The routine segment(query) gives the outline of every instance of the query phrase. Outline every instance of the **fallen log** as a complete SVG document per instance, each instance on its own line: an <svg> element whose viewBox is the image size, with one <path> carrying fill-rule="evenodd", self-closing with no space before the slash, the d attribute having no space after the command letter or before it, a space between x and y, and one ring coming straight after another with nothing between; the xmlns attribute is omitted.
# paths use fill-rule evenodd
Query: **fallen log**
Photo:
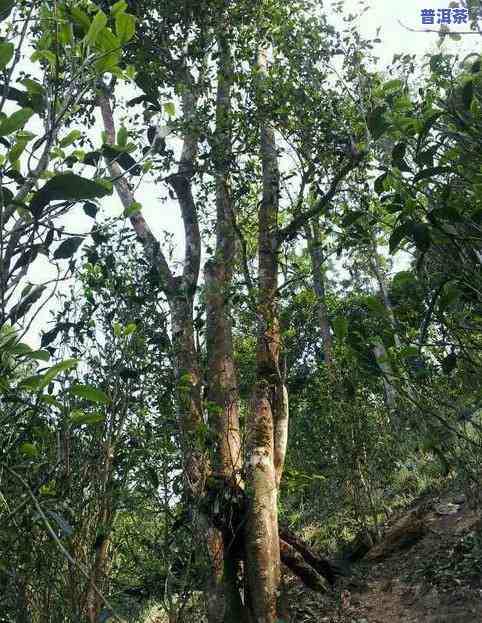
<svg viewBox="0 0 482 623"><path fill-rule="evenodd" d="M409 548L423 537L427 529L426 523L423 518L423 512L418 508L409 512L388 529L382 541L370 549L365 557L369 560L381 560L389 556L398 550Z"/></svg>
<svg viewBox="0 0 482 623"><path fill-rule="evenodd" d="M281 539L293 547L302 557L317 573L323 577L333 586L338 576L346 575L346 570L340 564L328 560L315 553L312 548L293 533L286 528L280 526L280 551L281 549Z"/></svg>
<svg viewBox="0 0 482 623"><path fill-rule="evenodd" d="M314 567L307 563L301 554L291 545L282 539L280 539L280 554L282 563L286 565L306 586L318 592L327 592L330 587L326 579L317 572Z"/></svg>

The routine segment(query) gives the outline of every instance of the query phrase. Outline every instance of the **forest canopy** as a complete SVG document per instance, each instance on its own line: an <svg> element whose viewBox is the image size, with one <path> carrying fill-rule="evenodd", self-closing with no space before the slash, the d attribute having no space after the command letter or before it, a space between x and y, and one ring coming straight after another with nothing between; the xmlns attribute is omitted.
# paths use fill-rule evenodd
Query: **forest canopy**
<svg viewBox="0 0 482 623"><path fill-rule="evenodd" d="M350 564L384 542L386 524L428 493L455 489L480 510L482 379L482 86L479 2L451 2L454 22L420 21L420 30L435 33L433 52L424 56L400 50L386 69L376 57L384 34L367 39L357 27L365 5L353 12L340 1L220 0L0 0L0 623L147 622L267 623L342 619L301 618L295 591L344 596L339 583L351 575ZM482 538L470 550L480 582Z"/></svg>

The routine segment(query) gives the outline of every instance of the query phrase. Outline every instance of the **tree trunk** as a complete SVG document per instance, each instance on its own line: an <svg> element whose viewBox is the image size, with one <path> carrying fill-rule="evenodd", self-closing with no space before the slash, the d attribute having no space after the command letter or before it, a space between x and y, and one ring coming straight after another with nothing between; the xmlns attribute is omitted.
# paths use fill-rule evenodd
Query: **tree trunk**
<svg viewBox="0 0 482 623"><path fill-rule="evenodd" d="M325 363L330 368L333 364L333 343L325 300L325 290L324 275L322 266L324 261L321 246L318 218L313 219L313 224L307 223L305 230L308 242L308 248L310 255L313 279L314 290L317 298L317 312L323 346L324 358Z"/></svg>
<svg viewBox="0 0 482 623"><path fill-rule="evenodd" d="M394 425L399 426L398 418L396 418L400 396L397 388L395 384L396 377L385 346L382 341L374 346L373 350L378 366L382 372L386 407L392 417ZM401 347L401 341L397 329L396 321L389 295L384 272L380 262L376 241L372 240L372 253L370 263L370 268L377 281L387 315L391 326L394 343L398 351Z"/></svg>
<svg viewBox="0 0 482 623"><path fill-rule="evenodd" d="M112 431L110 427L105 445L105 453L102 471L98 476L100 476L99 505L99 512L96 524L96 531L94 547L95 551L94 559L90 573L89 583L87 588L86 601L88 615L90 623L96 623L102 608L103 602L99 594L99 590L103 590L103 582L106 577L106 567L108 563L108 553L110 542L110 534L114 523L115 515L113 511L112 488L114 448L112 441Z"/></svg>
<svg viewBox="0 0 482 623"><path fill-rule="evenodd" d="M380 264L380 255L379 257L377 246L375 241L373 241L372 251L372 258L370 264L373 273L377 281L383 300L393 333L394 342L397 349L401 347L401 341L397 330L396 321L389 295L385 277L383 270Z"/></svg>
<svg viewBox="0 0 482 623"><path fill-rule="evenodd" d="M286 394L279 368L280 336L278 312L278 221L279 179L278 160L274 132L261 112L261 152L263 175L263 195L259 211L258 232L258 329L256 363L256 380L252 404L248 419L247 442L247 455L249 504L247 514L246 539L247 572L253 617L256 623L274 623L277 617L277 605L280 581L280 553L278 531L277 502L278 484L281 476L286 448L288 417L285 400ZM263 89L267 68L266 54L262 51L259 56L260 88ZM275 443L282 444L275 448Z"/></svg>
<svg viewBox="0 0 482 623"><path fill-rule="evenodd" d="M182 275L174 276L159 244L140 211L129 217L132 225L143 246L147 258L161 276L163 290L170 306L173 351L176 382L177 414L184 463L185 491L194 511L193 522L200 527L199 547L205 547L212 569L216 569L219 552L219 538L208 517L195 517L199 498L203 490L209 467L206 457L199 446L198 431L204 423L202 406L200 369L194 334L193 308L199 273L201 252L201 241L196 207L192 193L192 178L198 138L195 133L188 133L185 137L178 169L168 180L175 192L180 205L185 235L185 255ZM128 209L136 199L118 164L108 160L108 167L124 209ZM219 623L219 578L210 579L206 588L210 623ZM116 136L113 115L107 95L100 93L99 100L108 142L114 145ZM195 111L196 97L189 91L183 95L183 109L186 120L192 119Z"/></svg>
<svg viewBox="0 0 482 623"><path fill-rule="evenodd" d="M235 254L235 235L233 219L233 208L229 191L229 171L231 155L231 91L233 71L229 45L221 34L218 38L219 59L216 122L216 131L212 145L215 166L216 200L216 249L214 258L205 264L205 282L208 403L208 420L216 435L216 450L213 462L214 474L233 487L242 486L241 479L242 456L239 423L239 405L238 386L233 351L232 323L230 315L230 300ZM244 610L237 582L239 567L239 556L233 550L230 535L225 533L224 540L219 541L223 593L224 621L243 621Z"/></svg>
<svg viewBox="0 0 482 623"><path fill-rule="evenodd" d="M393 384L394 376L393 370L384 344L381 341L373 347L373 352L378 366L382 374L386 407L391 414L395 413L397 408L398 392Z"/></svg>

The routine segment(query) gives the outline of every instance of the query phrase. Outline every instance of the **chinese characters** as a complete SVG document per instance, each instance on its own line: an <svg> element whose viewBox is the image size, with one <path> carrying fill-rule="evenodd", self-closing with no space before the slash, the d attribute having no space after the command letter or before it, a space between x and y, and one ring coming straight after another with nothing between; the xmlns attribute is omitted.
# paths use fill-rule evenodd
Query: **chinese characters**
<svg viewBox="0 0 482 623"><path fill-rule="evenodd" d="M467 24L469 19L469 12L467 8L441 8L437 9L421 9L421 21L423 25L446 24L454 24L458 25L463 24Z"/></svg>

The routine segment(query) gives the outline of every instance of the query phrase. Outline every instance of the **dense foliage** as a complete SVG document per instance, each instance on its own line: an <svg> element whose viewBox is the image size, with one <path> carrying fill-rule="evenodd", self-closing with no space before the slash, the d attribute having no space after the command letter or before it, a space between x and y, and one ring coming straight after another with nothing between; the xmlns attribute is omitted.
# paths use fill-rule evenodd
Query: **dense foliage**
<svg viewBox="0 0 482 623"><path fill-rule="evenodd" d="M304 535L313 547L334 555L363 530L376 540L383 520L423 492L457 482L476 505L482 468L482 333L482 72L479 52L460 58L439 48L422 68L408 55L396 57L388 73L381 71L372 55L377 42L361 39L354 18L337 2L329 10L312 1L204 2L0 1L0 623L135 621L153 605L173 621L230 621L223 608L243 621L273 622L287 613L276 601L279 559L313 589L323 573L311 570L308 580L289 562L290 530ZM271 587L251 534L263 528L274 571ZM179 206L183 240L164 231L166 214ZM256 524L261 490L276 512ZM275 497L262 479L272 466ZM38 312L50 308L52 320L39 326ZM110 212L114 200L123 207L118 218Z"/></svg>

